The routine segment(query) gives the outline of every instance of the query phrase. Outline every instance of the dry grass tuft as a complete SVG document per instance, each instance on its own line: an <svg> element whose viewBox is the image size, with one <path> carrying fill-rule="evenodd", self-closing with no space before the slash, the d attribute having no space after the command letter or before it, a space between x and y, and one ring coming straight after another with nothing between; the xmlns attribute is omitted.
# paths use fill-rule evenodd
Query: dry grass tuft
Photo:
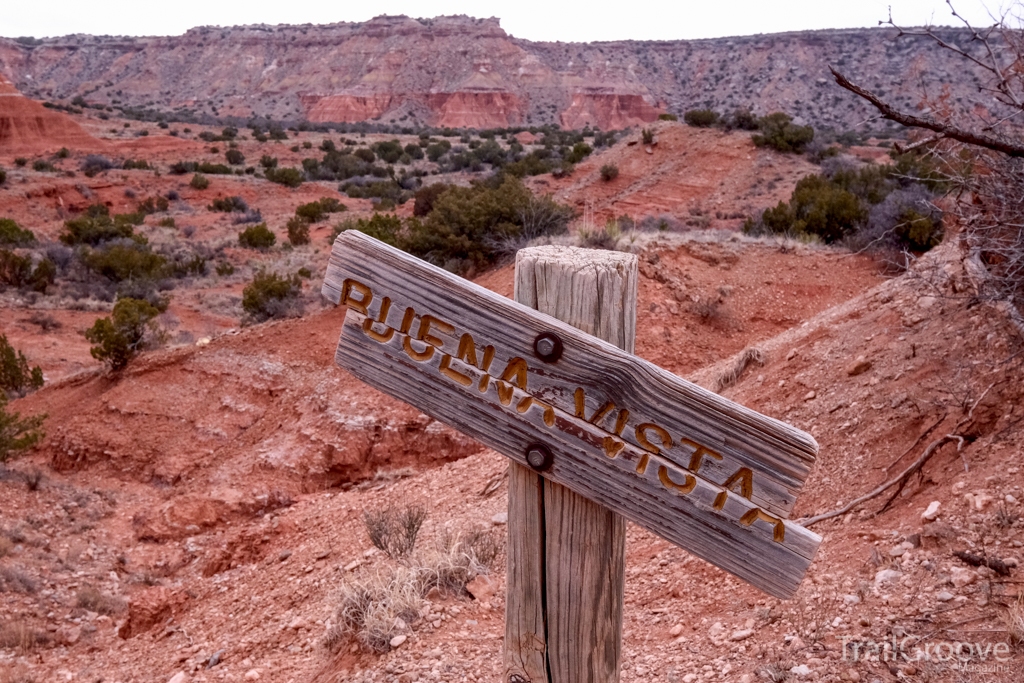
<svg viewBox="0 0 1024 683"><path fill-rule="evenodd" d="M759 670L758 674L761 678L769 683L783 683L789 679L790 675L788 667L780 661L776 661L768 664Z"/></svg>
<svg viewBox="0 0 1024 683"><path fill-rule="evenodd" d="M364 522L372 544L392 558L405 557L413 551L419 531L427 515L426 510L420 506L411 505L398 509L391 507L381 510L364 512Z"/></svg>
<svg viewBox="0 0 1024 683"><path fill-rule="evenodd" d="M718 393L729 387L734 385L751 365L764 366L767 361L767 355L759 349L755 348L746 348L738 357L735 363L728 369L719 375L715 380L713 386L713 391Z"/></svg>
<svg viewBox="0 0 1024 683"><path fill-rule="evenodd" d="M1017 601L1009 605L1002 618L1011 642L1015 647L1024 644L1024 594L1018 597Z"/></svg>
<svg viewBox="0 0 1024 683"><path fill-rule="evenodd" d="M381 653L390 650L390 641L401 626L401 622L411 624L418 616L423 590L418 571L412 567L399 566L360 577L343 583L338 596L339 604L335 614L337 622L327 633L323 642L324 646L333 651L350 637L354 637L359 643L373 652Z"/></svg>
<svg viewBox="0 0 1024 683"><path fill-rule="evenodd" d="M111 615L119 614L125 610L127 606L125 601L121 597L107 595L92 586L85 586L77 593L77 606L84 609L102 614Z"/></svg>
<svg viewBox="0 0 1024 683"><path fill-rule="evenodd" d="M444 593L462 595L466 593L466 585L478 575L486 573L500 552L500 540L487 531L475 531L464 534L443 533L435 547L407 558L400 564L377 568L373 573L368 573L346 580L339 589L335 623L322 640L322 645L332 652L351 639L373 652L382 653L391 649L390 641L409 628L420 617L423 598L433 587Z"/></svg>
<svg viewBox="0 0 1024 683"><path fill-rule="evenodd" d="M29 651L49 641L46 633L37 631L28 625L24 620L16 618L0 622L0 648L17 649L24 651Z"/></svg>
<svg viewBox="0 0 1024 683"><path fill-rule="evenodd" d="M0 569L0 593L9 592L28 594L34 594L38 589L34 580L27 574L16 567L2 566Z"/></svg>

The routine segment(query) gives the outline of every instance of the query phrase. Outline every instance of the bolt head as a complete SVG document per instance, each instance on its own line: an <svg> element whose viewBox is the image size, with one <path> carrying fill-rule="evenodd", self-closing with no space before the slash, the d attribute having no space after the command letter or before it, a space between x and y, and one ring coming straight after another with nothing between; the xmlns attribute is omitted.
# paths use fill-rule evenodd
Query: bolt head
<svg viewBox="0 0 1024 683"><path fill-rule="evenodd" d="M534 341L534 349L535 353L540 360L549 363L554 363L560 358L563 352L563 344L559 337L553 333L547 332L538 335Z"/></svg>
<svg viewBox="0 0 1024 683"><path fill-rule="evenodd" d="M525 455L528 465L537 471L545 471L550 468L553 462L553 455L550 450L542 444L532 444L527 447Z"/></svg>

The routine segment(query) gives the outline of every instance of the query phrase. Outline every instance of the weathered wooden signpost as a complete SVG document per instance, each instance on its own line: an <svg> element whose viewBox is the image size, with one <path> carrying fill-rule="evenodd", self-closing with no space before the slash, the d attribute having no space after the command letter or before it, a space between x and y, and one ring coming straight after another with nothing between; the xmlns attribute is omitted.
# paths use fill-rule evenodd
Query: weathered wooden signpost
<svg viewBox="0 0 1024 683"><path fill-rule="evenodd" d="M412 405L514 460L509 483L509 529L504 682L511 683L602 683L618 681L624 576L624 519L628 519L778 598L794 594L822 539L787 519L816 455L817 443L807 434L713 394L633 356L637 278L634 255L553 247L521 250L516 261L516 303L352 230L335 242L323 288L325 297L348 308L336 355L337 364L373 386Z"/></svg>

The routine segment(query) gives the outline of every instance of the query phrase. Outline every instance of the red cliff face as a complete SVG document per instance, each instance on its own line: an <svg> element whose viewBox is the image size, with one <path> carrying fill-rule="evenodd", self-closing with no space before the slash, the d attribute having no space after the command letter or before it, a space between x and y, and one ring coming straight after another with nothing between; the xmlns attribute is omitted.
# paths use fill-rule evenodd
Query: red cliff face
<svg viewBox="0 0 1024 683"><path fill-rule="evenodd" d="M90 150L102 148L103 144L85 132L78 124L65 114L43 107L40 103L24 97L4 76L0 74L0 155L40 154L66 147L78 150Z"/></svg>
<svg viewBox="0 0 1024 683"><path fill-rule="evenodd" d="M327 95L307 94L299 95L307 120L314 122L353 122L378 119L402 101L401 97L385 92L369 94L339 94Z"/></svg>
<svg viewBox="0 0 1024 683"><path fill-rule="evenodd" d="M427 106L436 114L437 118L433 125L457 128L486 128L505 127L523 123L526 107L524 101L513 93L498 91L461 91L459 92L430 94L425 98Z"/></svg>
<svg viewBox="0 0 1024 683"><path fill-rule="evenodd" d="M662 112L650 104L640 95L609 92L584 91L573 94L570 106L560 113L560 122L563 128L578 129L586 126L597 127L604 129L622 129L656 121Z"/></svg>

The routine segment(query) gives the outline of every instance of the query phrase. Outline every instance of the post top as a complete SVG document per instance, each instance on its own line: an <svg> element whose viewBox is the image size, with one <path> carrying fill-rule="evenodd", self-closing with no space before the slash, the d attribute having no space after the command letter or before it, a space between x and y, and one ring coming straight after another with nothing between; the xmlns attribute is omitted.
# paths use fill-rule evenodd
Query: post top
<svg viewBox="0 0 1024 683"><path fill-rule="evenodd" d="M574 246L562 245L544 245L524 248L517 252L516 260L517 264L525 261L556 262L564 263L574 270L585 269L589 267L598 268L611 267L615 268L632 266L638 260L635 254L624 252L599 249L588 249Z"/></svg>

